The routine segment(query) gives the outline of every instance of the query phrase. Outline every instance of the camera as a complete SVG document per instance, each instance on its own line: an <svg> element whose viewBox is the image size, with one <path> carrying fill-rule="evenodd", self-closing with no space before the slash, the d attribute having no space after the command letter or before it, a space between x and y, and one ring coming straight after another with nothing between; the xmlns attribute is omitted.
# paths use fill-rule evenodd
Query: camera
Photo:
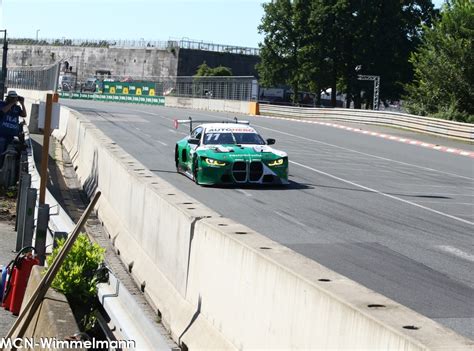
<svg viewBox="0 0 474 351"><path fill-rule="evenodd" d="M24 102L24 97L20 96L18 96L18 101L20 102Z"/></svg>

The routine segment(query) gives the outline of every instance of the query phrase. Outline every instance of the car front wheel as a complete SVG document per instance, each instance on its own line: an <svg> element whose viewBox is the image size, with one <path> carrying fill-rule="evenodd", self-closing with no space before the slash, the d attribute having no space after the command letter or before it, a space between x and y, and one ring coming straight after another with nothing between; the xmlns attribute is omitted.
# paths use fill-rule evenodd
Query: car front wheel
<svg viewBox="0 0 474 351"><path fill-rule="evenodd" d="M198 160L196 157L193 161L193 174L194 182L199 185L198 178Z"/></svg>
<svg viewBox="0 0 474 351"><path fill-rule="evenodd" d="M179 157L178 148L176 145L175 152L175 161L176 171L178 172L180 171L179 162Z"/></svg>

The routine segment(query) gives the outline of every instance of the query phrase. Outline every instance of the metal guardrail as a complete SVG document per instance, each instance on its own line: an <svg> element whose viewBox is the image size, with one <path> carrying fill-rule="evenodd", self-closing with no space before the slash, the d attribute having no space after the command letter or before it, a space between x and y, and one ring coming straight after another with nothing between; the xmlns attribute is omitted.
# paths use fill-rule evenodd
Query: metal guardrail
<svg viewBox="0 0 474 351"><path fill-rule="evenodd" d="M256 81L255 77L240 77L230 76L228 77L176 77L162 81L163 89L162 95L169 96L216 99L229 100L249 101L257 96L257 91L255 87Z"/></svg>
<svg viewBox="0 0 474 351"><path fill-rule="evenodd" d="M188 49L228 53L259 56L261 49L255 48L222 44L218 44L195 40L188 39L166 40L168 41L156 40L147 40L143 39L135 40L126 40L122 39L114 40L101 40L79 39L69 39L65 38L59 39L42 39L38 40L27 38L11 38L9 43L20 45L42 45L65 46L98 47L131 48L152 48L164 50L175 48L178 49Z"/></svg>
<svg viewBox="0 0 474 351"><path fill-rule="evenodd" d="M115 82L122 82L129 85L144 83L152 83L155 96L168 96L181 97L200 98L247 101L258 98L258 83L255 77L249 76L230 76L226 77L220 76L207 76L203 77L183 76L166 77L146 76L121 76L113 75L106 79ZM81 81L77 85L77 90L81 90ZM73 92L73 90L63 90L63 92Z"/></svg>
<svg viewBox="0 0 474 351"><path fill-rule="evenodd" d="M266 104L259 104L259 110L261 115L302 119L308 119L315 118L351 122L355 122L371 124L377 124L405 128L437 135L452 137L468 141L474 141L474 125L470 124L408 114L389 112L364 110L344 109L309 108L285 106L278 106Z"/></svg>

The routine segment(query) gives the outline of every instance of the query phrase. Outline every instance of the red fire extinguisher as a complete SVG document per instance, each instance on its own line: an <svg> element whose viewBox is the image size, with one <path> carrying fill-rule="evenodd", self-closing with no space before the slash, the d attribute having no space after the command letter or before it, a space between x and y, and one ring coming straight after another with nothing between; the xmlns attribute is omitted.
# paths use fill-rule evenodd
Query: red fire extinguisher
<svg viewBox="0 0 474 351"><path fill-rule="evenodd" d="M2 306L6 309L10 311L15 315L18 315L20 311L23 299L32 267L39 264L39 259L31 253L32 247L25 247L20 251L15 259L11 269L11 275L7 282Z"/></svg>

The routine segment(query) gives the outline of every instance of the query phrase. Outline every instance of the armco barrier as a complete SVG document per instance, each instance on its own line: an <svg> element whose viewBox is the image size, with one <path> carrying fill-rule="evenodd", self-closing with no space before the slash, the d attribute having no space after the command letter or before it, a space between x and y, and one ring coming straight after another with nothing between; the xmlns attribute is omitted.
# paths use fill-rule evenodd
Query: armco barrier
<svg viewBox="0 0 474 351"><path fill-rule="evenodd" d="M377 124L404 128L426 133L455 138L470 141L474 141L474 125L472 124L451 121L433 118L393 112L363 110L345 109L315 108L283 106L264 104L259 104L259 114L269 116L292 118L314 118L327 119L339 121L354 122L372 124Z"/></svg>
<svg viewBox="0 0 474 351"><path fill-rule="evenodd" d="M147 170L77 112L62 107L61 127L54 134L68 150L84 188L90 193L100 188L102 194L97 210L121 258L154 307L160 310L163 322L170 330L173 338L190 349L253 349L274 348L404 350L471 350L474 343L429 319L355 283L239 224L221 217Z"/></svg>

